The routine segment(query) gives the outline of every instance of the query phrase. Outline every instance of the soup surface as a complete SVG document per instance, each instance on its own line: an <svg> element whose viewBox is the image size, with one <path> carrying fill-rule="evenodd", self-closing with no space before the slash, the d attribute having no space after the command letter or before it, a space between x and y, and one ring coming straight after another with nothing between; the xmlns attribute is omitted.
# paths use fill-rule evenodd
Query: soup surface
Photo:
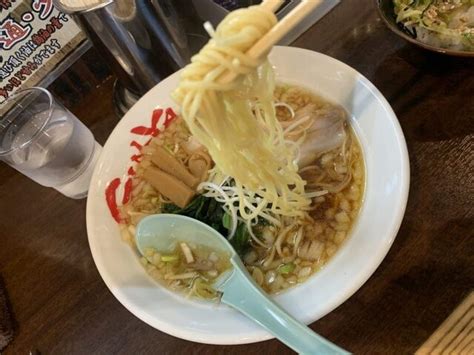
<svg viewBox="0 0 474 355"><path fill-rule="evenodd" d="M175 246L171 252L160 252L152 248L145 249L145 254L140 260L147 271L156 281L173 290L186 292L188 296L194 296L205 299L214 299L218 298L218 293L212 286L213 282L225 271L231 268L230 257L228 254L214 250L206 246L183 242L177 242Z"/></svg>
<svg viewBox="0 0 474 355"><path fill-rule="evenodd" d="M311 198L311 205L304 218L297 218L270 216L269 220L258 218L250 226L240 222L230 241L243 260L251 275L264 290L270 293L277 293L306 280L325 265L346 240L357 218L363 198L365 171L361 149L356 137L347 121L347 115L343 108L328 101L303 88L289 85L278 85L274 94L276 113L287 140L299 146L298 164L300 176L306 181L305 190ZM233 183L229 177L217 183L212 160L205 148L192 137L182 119L178 117L167 128L142 149L143 158L135 168L136 174L132 182L132 196L129 202L121 207L122 222L121 227L122 239L134 247L135 226L145 216L157 213L178 213L198 219L218 230L225 236L231 233L231 214L222 207L218 199L205 194L203 189L210 180L225 192L232 189ZM163 255L153 250L142 261L148 271L165 286L194 294L195 285L212 279L207 270L191 270L181 260L170 263L161 259ZM204 287L199 297L214 298L213 289ZM180 255L178 246L173 255ZM203 260L210 257L204 251ZM195 252L200 255L199 247Z"/></svg>

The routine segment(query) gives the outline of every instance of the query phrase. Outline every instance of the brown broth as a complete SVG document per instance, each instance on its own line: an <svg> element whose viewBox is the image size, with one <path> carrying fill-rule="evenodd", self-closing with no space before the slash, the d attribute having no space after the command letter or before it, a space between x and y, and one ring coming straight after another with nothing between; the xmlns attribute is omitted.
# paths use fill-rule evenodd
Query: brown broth
<svg viewBox="0 0 474 355"><path fill-rule="evenodd" d="M256 246L244 258L244 262L257 283L266 291L270 293L277 293L306 280L325 265L337 251L348 237L359 213L363 197L365 181L365 170L361 147L353 130L349 126L345 128L350 138L352 162L350 166L351 178L346 187L340 191L313 198L313 208L308 215L312 218L303 224L302 239L295 251L295 241L298 231L296 227L287 233L281 246L282 256L274 257L272 261L267 263L275 251ZM275 100L289 105L296 111L311 103L321 110L335 105L304 88L287 85L280 85L275 92ZM330 172L339 166L341 158L339 149L322 154L314 163L323 172ZM281 122L290 119L289 111L284 107L277 107L277 116ZM273 234L276 239L279 231L274 230ZM326 179L330 182L331 178Z"/></svg>
<svg viewBox="0 0 474 355"><path fill-rule="evenodd" d="M176 291L187 293L188 295L206 299L214 299L219 297L218 293L212 286L213 282L225 271L231 268L230 257L227 253L215 250L203 245L198 245L189 243L177 242L175 248L170 252L160 252L150 248L145 250L145 254L141 259L141 263L152 277L166 287ZM192 255L193 261L190 262L185 255L181 243L182 243L188 248Z"/></svg>
<svg viewBox="0 0 474 355"><path fill-rule="evenodd" d="M268 293L277 293L305 281L327 263L348 238L359 213L363 198L365 182L365 169L361 147L355 134L348 124L346 131L350 139L351 164L348 168L350 179L345 187L340 191L313 198L312 210L308 212L309 218L298 222L281 240L279 253L274 248L265 248L252 244L252 248L243 258L244 263L258 284ZM161 206L168 201L140 177L143 170L150 163L149 156L155 145L163 146L173 152L178 159L185 162L188 156L181 144L189 138L190 134L182 119L178 118L146 148L142 162L136 166L137 175L133 182L132 199L128 204L122 207L121 212L127 219L127 223L121 226L122 239L134 247L135 226L144 216L161 212ZM170 288L183 291L192 294L192 288L197 279L206 299L217 297L209 288L209 275L201 274L187 281L165 280L164 276L167 272L176 275L194 271L181 262L174 265L156 265L146 258L142 260L148 272L161 283ZM279 85L275 91L275 101L288 104L296 111L311 103L318 109L326 109L338 106L304 88L288 85ZM313 163L322 173L321 183L338 184L337 170L341 168L342 157L340 148L323 154ZM260 231L261 236L276 240L282 230L268 225ZM289 111L286 107L276 107L277 117L283 123L291 118ZM298 244L297 240L300 227L302 234ZM286 226L296 222L287 220Z"/></svg>

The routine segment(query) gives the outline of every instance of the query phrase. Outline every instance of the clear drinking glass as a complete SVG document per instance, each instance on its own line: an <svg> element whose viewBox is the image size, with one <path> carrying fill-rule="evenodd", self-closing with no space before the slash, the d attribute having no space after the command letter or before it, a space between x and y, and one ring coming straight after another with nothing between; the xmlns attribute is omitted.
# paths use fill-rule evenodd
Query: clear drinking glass
<svg viewBox="0 0 474 355"><path fill-rule="evenodd" d="M77 199L86 197L94 166L102 148L96 141L88 128L70 112L54 99L50 92L43 88L35 87L20 91L11 96L5 104L11 108L0 119L0 159L41 185L54 188L66 196Z"/></svg>

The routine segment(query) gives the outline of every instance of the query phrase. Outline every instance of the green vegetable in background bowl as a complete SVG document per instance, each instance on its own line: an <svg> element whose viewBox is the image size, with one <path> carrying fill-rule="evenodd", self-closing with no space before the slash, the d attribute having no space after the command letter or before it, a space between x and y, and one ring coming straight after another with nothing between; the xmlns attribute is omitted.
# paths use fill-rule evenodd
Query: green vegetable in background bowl
<svg viewBox="0 0 474 355"><path fill-rule="evenodd" d="M396 16L396 22L406 34L419 41L431 46L450 50L471 52L474 51L474 0L393 0L394 12Z"/></svg>

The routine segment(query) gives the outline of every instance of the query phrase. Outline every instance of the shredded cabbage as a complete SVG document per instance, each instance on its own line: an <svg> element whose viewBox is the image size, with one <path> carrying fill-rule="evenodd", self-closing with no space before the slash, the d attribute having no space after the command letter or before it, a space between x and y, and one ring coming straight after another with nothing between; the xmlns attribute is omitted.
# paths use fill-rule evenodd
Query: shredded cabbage
<svg viewBox="0 0 474 355"><path fill-rule="evenodd" d="M425 43L435 46L459 50L474 51L474 0L394 0L394 11L397 16L396 22L400 24L414 37Z"/></svg>

